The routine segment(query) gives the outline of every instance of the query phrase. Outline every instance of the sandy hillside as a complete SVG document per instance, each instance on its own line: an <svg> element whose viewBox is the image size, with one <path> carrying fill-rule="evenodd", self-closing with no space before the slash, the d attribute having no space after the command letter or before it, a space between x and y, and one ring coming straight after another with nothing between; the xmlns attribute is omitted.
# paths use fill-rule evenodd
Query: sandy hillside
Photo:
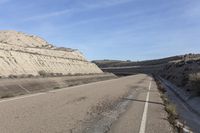
<svg viewBox="0 0 200 133"><path fill-rule="evenodd" d="M7 77L11 75L20 75L25 74L38 75L42 73L49 74L58 74L62 75L73 74L80 74L99 73L103 72L94 64L86 60L82 53L76 50L69 48L58 48L49 43L45 40L40 37L32 35L28 35L24 33L13 31L0 31L0 76L4 76Z"/></svg>

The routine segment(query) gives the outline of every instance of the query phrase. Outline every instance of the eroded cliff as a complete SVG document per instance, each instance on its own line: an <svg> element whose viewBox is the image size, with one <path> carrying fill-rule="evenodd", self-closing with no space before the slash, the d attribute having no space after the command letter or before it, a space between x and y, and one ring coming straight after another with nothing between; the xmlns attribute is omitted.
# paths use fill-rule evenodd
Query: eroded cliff
<svg viewBox="0 0 200 133"><path fill-rule="evenodd" d="M64 75L73 74L82 74L99 73L103 72L94 64L86 60L82 54L77 50L72 49L68 48L58 48L50 44L42 38L36 36L24 34L24 33L13 31L0 31L0 76L19 75L25 74L38 75L41 70L47 73L60 73Z"/></svg>

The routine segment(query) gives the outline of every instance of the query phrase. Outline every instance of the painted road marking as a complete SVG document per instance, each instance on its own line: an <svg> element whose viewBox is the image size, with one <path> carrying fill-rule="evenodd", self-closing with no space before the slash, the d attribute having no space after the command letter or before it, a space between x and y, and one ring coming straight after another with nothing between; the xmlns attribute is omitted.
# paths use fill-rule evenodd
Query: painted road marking
<svg viewBox="0 0 200 133"><path fill-rule="evenodd" d="M148 109L149 95L151 87L151 80L150 82L147 95L146 98L145 107L144 105L144 110L141 123L139 133L145 133L146 126L147 116Z"/></svg>

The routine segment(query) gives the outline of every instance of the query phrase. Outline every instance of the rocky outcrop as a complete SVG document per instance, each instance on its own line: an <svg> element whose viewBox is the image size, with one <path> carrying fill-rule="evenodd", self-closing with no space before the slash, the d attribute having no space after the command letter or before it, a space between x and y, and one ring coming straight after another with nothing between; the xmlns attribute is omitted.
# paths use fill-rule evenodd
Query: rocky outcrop
<svg viewBox="0 0 200 133"><path fill-rule="evenodd" d="M42 38L36 36L24 34L24 33L13 31L0 31L0 76L18 75L27 74L38 75L41 70L47 73L60 73L65 75L72 74L82 74L99 73L103 72L94 64L88 61L84 58L83 54L76 50L68 48L58 48L50 44Z"/></svg>

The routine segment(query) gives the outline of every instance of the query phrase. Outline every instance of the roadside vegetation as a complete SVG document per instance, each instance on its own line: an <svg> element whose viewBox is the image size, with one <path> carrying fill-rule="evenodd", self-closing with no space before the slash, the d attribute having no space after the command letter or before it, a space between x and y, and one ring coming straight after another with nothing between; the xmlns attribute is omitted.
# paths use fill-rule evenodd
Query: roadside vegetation
<svg viewBox="0 0 200 133"><path fill-rule="evenodd" d="M200 55L198 55L188 54L183 57L182 60L175 62L171 62L166 65L159 73L160 76L165 79L171 82L180 88L183 89L192 95L192 97L200 96Z"/></svg>
<svg viewBox="0 0 200 133"><path fill-rule="evenodd" d="M108 74L103 74L78 76L65 76L59 77L61 76L50 78L52 77L40 78L34 78L32 79L28 78L21 80L23 79L17 78L15 79L7 78L0 80L0 85L1 83L0 90L0 99L3 98L7 98L16 96L29 94L33 93L42 92L53 90L56 90L68 87L84 84L106 80L117 78L117 76L110 74L106 73Z"/></svg>
<svg viewBox="0 0 200 133"><path fill-rule="evenodd" d="M200 96L200 73L193 73L195 74L191 74L189 77L189 79L191 83L192 88L193 88L197 95L198 96Z"/></svg>
<svg viewBox="0 0 200 133"><path fill-rule="evenodd" d="M186 91L191 94L191 98L198 96L200 96L200 54L195 54L189 53L189 54L177 56L154 60L140 61L134 61L126 60L128 61L112 60L97 60L92 62L96 64L100 67L103 68L115 67L132 66L140 66L139 68L135 68L125 69L124 70L120 69L121 70L115 69L102 69L105 71L112 72L117 74L120 73L120 74L127 71L130 71L130 73L146 73L151 72L158 75L174 84L180 88L185 90Z"/></svg>
<svg viewBox="0 0 200 133"><path fill-rule="evenodd" d="M61 73L49 73L43 70L39 71L38 70L38 74L43 77L48 77L59 76L63 76L63 74Z"/></svg>
<svg viewBox="0 0 200 133"><path fill-rule="evenodd" d="M37 75L29 74L23 74L17 75L11 74L7 76L4 76L0 75L0 79L13 79L28 78L32 78L45 77L43 78L50 77L57 77L72 76L80 76L95 75L99 75L108 74L112 74L110 73L105 72L103 73L89 73L85 74L79 73L72 73L74 74L70 73L66 74L60 73L50 73L43 70L40 71L39 70Z"/></svg>
<svg viewBox="0 0 200 133"><path fill-rule="evenodd" d="M5 94L1 96L1 99L7 98L14 97L14 95L10 94Z"/></svg>
<svg viewBox="0 0 200 133"><path fill-rule="evenodd" d="M57 86L52 89L61 89L61 87Z"/></svg>
<svg viewBox="0 0 200 133"><path fill-rule="evenodd" d="M168 114L168 120L170 124L174 127L174 129L178 131L179 127L178 128L176 123L178 119L178 114L176 110L176 105L170 102L170 101L166 95L166 93L165 95L166 91L162 84L158 79L154 77L155 80L158 87L158 89L160 92L160 96L163 101L165 110Z"/></svg>

